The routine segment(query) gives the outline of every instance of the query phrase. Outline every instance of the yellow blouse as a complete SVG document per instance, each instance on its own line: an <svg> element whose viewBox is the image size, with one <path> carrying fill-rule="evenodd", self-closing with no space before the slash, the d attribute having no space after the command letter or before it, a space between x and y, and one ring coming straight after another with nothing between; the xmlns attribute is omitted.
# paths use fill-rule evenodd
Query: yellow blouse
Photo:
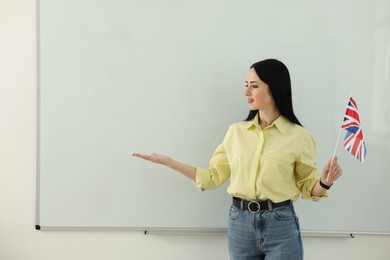
<svg viewBox="0 0 390 260"><path fill-rule="evenodd" d="M310 132L304 128L291 122L283 116L279 116L270 126L260 129L257 116L253 121L240 122L230 126L222 143L218 147L214 153L208 169L196 167L196 185L203 190L207 190L217 188L230 178L230 183L226 191L232 196L252 200L264 200L269 199L276 203L290 199L296 201L301 193L303 199L311 199L316 200L328 196L326 192L322 197L311 197L311 191L318 179L318 171L316 165L316 143Z"/></svg>

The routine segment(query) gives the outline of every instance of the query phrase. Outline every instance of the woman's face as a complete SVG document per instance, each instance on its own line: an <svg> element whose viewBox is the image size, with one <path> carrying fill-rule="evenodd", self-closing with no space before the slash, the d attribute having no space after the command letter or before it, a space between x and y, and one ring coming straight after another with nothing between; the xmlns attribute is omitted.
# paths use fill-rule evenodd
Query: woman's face
<svg viewBox="0 0 390 260"><path fill-rule="evenodd" d="M252 67L248 72L246 82L246 89L244 93L248 100L248 106L249 110L257 110L266 111L275 108L275 104L269 89L269 86L260 79Z"/></svg>

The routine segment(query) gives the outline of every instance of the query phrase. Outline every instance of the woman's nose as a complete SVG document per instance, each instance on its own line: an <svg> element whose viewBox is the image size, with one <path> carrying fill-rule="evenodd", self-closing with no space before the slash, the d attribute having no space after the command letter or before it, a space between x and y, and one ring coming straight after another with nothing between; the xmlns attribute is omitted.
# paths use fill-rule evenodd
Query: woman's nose
<svg viewBox="0 0 390 260"><path fill-rule="evenodd" d="M250 96L251 94L248 86L245 90L244 95L246 96Z"/></svg>

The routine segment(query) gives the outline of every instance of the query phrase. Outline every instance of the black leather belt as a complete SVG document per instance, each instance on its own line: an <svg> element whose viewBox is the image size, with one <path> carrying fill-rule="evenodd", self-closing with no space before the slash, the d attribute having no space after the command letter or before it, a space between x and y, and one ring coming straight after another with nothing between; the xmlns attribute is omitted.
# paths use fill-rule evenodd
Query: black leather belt
<svg viewBox="0 0 390 260"><path fill-rule="evenodd" d="M279 203L273 203L273 202L269 200L261 201L250 201L239 198L233 197L233 205L238 208L242 210L248 210L253 213L257 213L262 210L265 210L272 211L272 209L288 205L291 203L291 200L287 200Z"/></svg>

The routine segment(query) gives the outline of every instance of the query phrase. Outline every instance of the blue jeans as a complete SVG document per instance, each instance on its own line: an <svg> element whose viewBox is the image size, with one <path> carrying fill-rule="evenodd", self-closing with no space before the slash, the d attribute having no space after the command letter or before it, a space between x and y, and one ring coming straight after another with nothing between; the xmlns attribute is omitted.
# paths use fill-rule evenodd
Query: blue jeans
<svg viewBox="0 0 390 260"><path fill-rule="evenodd" d="M257 213L252 213L247 210L242 210L232 205L229 212L228 229L228 243L230 259L235 260L257 260L261 259L268 260L303 260L303 250L299 223L292 202L291 204L274 209L271 211L263 210Z"/></svg>

